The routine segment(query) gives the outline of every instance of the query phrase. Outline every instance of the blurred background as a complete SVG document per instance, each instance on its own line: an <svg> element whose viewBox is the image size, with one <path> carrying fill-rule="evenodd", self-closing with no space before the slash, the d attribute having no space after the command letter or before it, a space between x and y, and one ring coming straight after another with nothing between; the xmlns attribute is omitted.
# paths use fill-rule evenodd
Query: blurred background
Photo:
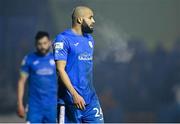
<svg viewBox="0 0 180 124"><path fill-rule="evenodd" d="M180 0L0 0L0 103L0 122L24 122L16 116L16 92L19 69L23 56L30 52L34 51L34 36L38 30L44 30L49 32L52 39L59 33L65 29L71 27L71 13L73 8L78 5L86 5L94 10L95 18L96 22L94 36L95 41L94 72L94 83L101 102L104 113L105 122L180 122Z"/></svg>

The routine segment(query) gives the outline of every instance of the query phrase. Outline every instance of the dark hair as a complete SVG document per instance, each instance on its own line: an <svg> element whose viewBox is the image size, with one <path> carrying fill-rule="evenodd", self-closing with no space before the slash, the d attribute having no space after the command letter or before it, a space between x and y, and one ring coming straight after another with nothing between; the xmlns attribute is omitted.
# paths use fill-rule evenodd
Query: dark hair
<svg viewBox="0 0 180 124"><path fill-rule="evenodd" d="M38 40L39 40L44 37L50 38L49 37L49 36L48 32L42 31L38 31L35 37L35 41L37 44Z"/></svg>

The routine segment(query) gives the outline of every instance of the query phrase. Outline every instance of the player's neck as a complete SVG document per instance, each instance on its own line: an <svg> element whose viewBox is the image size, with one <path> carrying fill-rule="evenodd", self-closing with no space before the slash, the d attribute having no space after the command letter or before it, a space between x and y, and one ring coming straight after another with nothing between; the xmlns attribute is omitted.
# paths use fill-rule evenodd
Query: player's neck
<svg viewBox="0 0 180 124"><path fill-rule="evenodd" d="M83 35L83 33L81 27L76 25L74 25L72 26L72 30L75 34L79 35Z"/></svg>

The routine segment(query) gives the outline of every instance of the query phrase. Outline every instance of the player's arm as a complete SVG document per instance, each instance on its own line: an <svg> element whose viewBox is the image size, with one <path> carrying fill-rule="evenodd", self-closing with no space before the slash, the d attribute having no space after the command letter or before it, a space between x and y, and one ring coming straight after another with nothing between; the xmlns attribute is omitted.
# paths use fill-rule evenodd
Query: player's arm
<svg viewBox="0 0 180 124"><path fill-rule="evenodd" d="M80 96L74 88L73 85L72 85L70 80L65 70L66 62L67 61L59 60L57 61L56 62L56 66L58 73L58 74L60 77L65 86L69 91L73 97L74 103L78 109L79 108L83 110L84 108L85 110L85 103L84 99Z"/></svg>
<svg viewBox="0 0 180 124"><path fill-rule="evenodd" d="M18 113L19 117L24 117L25 113L25 109L23 104L23 100L25 88L25 84L27 80L28 76L29 75L24 72L21 72L20 75L18 82L17 95L18 103L17 101L18 107Z"/></svg>
<svg viewBox="0 0 180 124"><path fill-rule="evenodd" d="M29 61L28 56L25 56L21 64L20 72L19 81L18 79L17 94L17 110L19 117L24 117L25 113L24 105L23 104L23 100L25 89L25 84L27 80L29 73L29 69L30 71L29 66L30 68L29 63Z"/></svg>

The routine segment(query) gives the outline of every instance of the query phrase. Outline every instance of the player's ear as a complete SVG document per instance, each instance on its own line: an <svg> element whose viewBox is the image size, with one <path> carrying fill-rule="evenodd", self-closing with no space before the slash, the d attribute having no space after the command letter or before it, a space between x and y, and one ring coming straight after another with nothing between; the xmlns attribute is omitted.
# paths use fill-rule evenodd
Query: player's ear
<svg viewBox="0 0 180 124"><path fill-rule="evenodd" d="M52 45L52 40L51 41L50 39L49 44Z"/></svg>
<svg viewBox="0 0 180 124"><path fill-rule="evenodd" d="M83 20L83 19L79 17L78 19L77 17L77 22L78 24L82 24Z"/></svg>
<svg viewBox="0 0 180 124"><path fill-rule="evenodd" d="M48 44L51 45L52 45L52 40L51 42L50 38Z"/></svg>

